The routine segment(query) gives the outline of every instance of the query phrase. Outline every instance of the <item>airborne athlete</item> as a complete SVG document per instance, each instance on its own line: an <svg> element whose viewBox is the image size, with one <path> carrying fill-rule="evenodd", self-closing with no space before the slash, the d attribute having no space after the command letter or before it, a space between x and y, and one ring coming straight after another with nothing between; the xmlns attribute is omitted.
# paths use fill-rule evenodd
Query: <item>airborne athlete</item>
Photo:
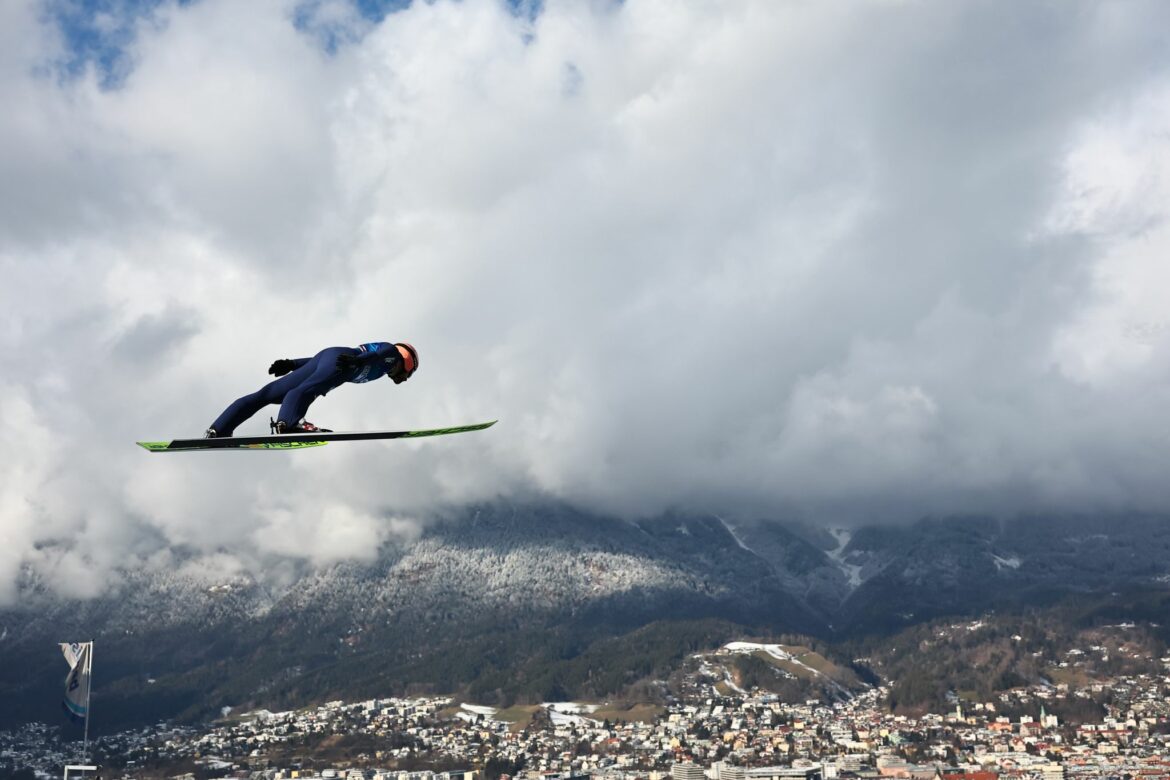
<svg viewBox="0 0 1170 780"><path fill-rule="evenodd" d="M315 399L346 383L365 383L387 375L397 385L412 377L418 366L418 352L408 343L375 342L362 344L358 347L332 347L322 350L311 358L279 359L272 363L267 372L279 378L256 391L238 399L228 406L206 431L205 438L223 438L232 436L236 428L266 405L280 404L280 409L273 427L273 434L287 434L329 432L303 420L308 408Z"/></svg>
<svg viewBox="0 0 1170 780"><path fill-rule="evenodd" d="M495 424L496 420L453 427L371 431L334 432L319 428L303 419L308 408L315 399L346 383L365 383L387 375L396 385L412 377L418 366L418 351L408 343L373 342L355 347L333 347L322 350L310 358L275 360L268 372L278 378L256 391L234 401L208 428L203 438L162 441L138 441L138 445L153 453L206 451L288 451L322 446L329 442L399 439L413 439L484 430ZM272 435L234 437L235 428L268 404L281 404L278 416L272 424Z"/></svg>

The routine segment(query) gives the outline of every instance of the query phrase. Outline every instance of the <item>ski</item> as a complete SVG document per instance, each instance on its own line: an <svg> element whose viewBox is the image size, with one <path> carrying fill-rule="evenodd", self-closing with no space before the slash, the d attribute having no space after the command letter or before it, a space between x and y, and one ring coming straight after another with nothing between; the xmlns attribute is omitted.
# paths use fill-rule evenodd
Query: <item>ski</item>
<svg viewBox="0 0 1170 780"><path fill-rule="evenodd" d="M483 423L444 428L403 431L337 432L326 433L320 432L241 437L177 439L171 441L135 442L140 446L153 453L164 452L230 450L291 450L322 446L329 442L342 441L384 440L406 438L419 438L482 430L492 426L497 420Z"/></svg>

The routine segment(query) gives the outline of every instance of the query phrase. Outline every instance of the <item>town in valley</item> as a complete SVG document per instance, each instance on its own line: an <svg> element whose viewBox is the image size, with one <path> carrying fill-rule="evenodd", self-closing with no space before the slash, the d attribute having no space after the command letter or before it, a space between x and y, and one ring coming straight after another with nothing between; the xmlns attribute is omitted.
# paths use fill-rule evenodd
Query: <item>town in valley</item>
<svg viewBox="0 0 1170 780"><path fill-rule="evenodd" d="M146 778L270 780L562 780L590 777L600 780L752 780L862 778L989 780L996 778L1170 778L1170 658L1156 658L1161 671L1074 682L1046 681L1002 691L982 702L954 694L949 710L914 713L890 711L890 688L880 684L858 693L792 702L766 691L741 689L731 679L713 680L706 659L687 690L656 705L554 703L498 709L443 696L381 698L355 702L335 701L291 711L224 712L221 719L205 727L162 725L102 737L90 744L91 758L101 766L102 778ZM31 723L16 731L0 732L0 767L18 777L58 777L64 764L76 763L80 742L65 741L63 727ZM779 645L728 643L717 654L785 655ZM1058 715L1059 702L1085 702L1084 712L1099 715L1069 720ZM1074 669L1098 648L1069 650L1065 668Z"/></svg>

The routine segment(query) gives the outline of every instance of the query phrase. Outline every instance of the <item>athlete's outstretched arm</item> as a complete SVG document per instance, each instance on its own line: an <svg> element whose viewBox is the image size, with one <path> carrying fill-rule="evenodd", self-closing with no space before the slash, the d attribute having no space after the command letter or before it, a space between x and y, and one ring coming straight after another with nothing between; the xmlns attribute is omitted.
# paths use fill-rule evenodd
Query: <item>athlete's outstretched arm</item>
<svg viewBox="0 0 1170 780"><path fill-rule="evenodd" d="M296 359L278 359L268 368L268 373L278 376L282 376L306 364L311 358L300 358Z"/></svg>
<svg viewBox="0 0 1170 780"><path fill-rule="evenodd" d="M384 360L388 359L392 361L397 360L401 357L396 344L384 342L364 346L368 348L364 355L368 357L370 361Z"/></svg>

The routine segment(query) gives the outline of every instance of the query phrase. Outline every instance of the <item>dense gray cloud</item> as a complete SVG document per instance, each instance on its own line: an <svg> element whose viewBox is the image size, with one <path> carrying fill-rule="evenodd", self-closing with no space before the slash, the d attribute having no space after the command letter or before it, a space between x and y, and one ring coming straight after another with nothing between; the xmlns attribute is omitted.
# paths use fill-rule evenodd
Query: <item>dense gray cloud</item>
<svg viewBox="0 0 1170 780"><path fill-rule="evenodd" d="M117 84L95 70L60 76L68 45L35 1L2 4L0 12L0 229L0 422L10 441L0 472L0 602L13 599L21 571L85 594L127 560L165 563L172 546L207 553L209 577L294 560L317 564L372 555L382 542L411 535L434 506L544 494L605 511L650 514L673 506L849 522L941 512L1120 507L1170 510L1170 490L1158 467L1170 456L1167 290L1170 194L1170 8L1161 3L829 3L555 0L533 17L496 0L419 2L374 24L343 1L164 4L137 19ZM148 456L133 441L199 433L231 399L262 384L270 360L382 338L416 343L423 367L411 383L342 387L315 405L309 418L341 430L445 425L501 418L491 432L416 443L336 445L302 453Z"/></svg>

